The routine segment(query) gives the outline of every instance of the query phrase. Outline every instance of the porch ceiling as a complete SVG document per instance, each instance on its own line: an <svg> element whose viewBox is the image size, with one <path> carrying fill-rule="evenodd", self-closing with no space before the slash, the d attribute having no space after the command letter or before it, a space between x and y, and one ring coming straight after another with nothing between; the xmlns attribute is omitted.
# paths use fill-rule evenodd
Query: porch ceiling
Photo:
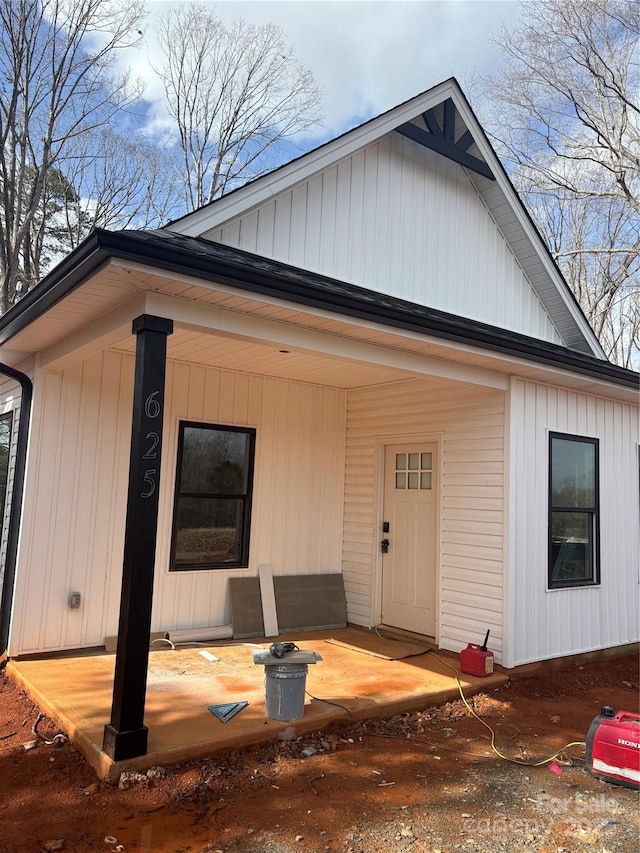
<svg viewBox="0 0 640 853"><path fill-rule="evenodd" d="M6 362L15 365L37 352L42 353L42 365L55 370L86 358L88 354L107 348L134 354L136 339L131 333L131 318L145 311L175 318L174 309L185 308L194 321L187 325L176 320L174 333L169 337L167 354L170 359L347 389L394 382L429 373L424 365L417 369L418 357L430 356L433 344L414 334L388 330L378 324L342 319L328 311L298 306L269 296L256 298L225 285L215 285L195 278L159 272L143 265L114 259L12 338L2 351ZM225 316L251 321L264 320L272 332L269 342L247 333L232 333L206 325L205 315L219 308ZM374 346L377 354L372 361L351 345L357 342L366 346L370 357ZM440 367L448 361L447 346L437 346ZM314 345L310 347L308 332L315 335ZM404 353L409 366L401 366ZM499 387L505 383L496 375ZM445 369L443 379L451 378ZM434 366L435 377L441 372Z"/></svg>
<svg viewBox="0 0 640 853"><path fill-rule="evenodd" d="M168 358L174 360L290 380L299 381L345 389L380 384L412 377L412 373L332 356L311 354L299 349L285 349L277 344L263 344L239 338L222 337L209 333L201 333L176 326L173 334L168 340ZM131 337L114 348L134 354L136 341Z"/></svg>

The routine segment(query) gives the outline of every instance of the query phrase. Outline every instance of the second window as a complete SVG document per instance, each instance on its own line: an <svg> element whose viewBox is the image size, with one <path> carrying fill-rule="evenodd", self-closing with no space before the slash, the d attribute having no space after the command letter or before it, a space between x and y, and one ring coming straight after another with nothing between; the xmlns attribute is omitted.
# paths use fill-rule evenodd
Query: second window
<svg viewBox="0 0 640 853"><path fill-rule="evenodd" d="M598 440L556 433L550 433L549 486L549 589L599 584L600 580L599 571L599 525Z"/></svg>

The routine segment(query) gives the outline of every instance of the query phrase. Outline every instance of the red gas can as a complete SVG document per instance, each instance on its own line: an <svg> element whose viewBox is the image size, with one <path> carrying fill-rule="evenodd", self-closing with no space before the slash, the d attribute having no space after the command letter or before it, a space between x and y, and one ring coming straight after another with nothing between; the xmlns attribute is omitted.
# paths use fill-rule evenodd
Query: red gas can
<svg viewBox="0 0 640 853"><path fill-rule="evenodd" d="M460 663L462 672L480 677L485 677L493 673L494 669L493 652L486 649L490 631L488 630L485 636L484 642L481 646L470 642L465 649L460 652Z"/></svg>
<svg viewBox="0 0 640 853"><path fill-rule="evenodd" d="M613 708L605 706L591 724L586 741L586 766L593 775L605 781L633 788L640 789L640 715L623 711L615 712Z"/></svg>
<svg viewBox="0 0 640 853"><path fill-rule="evenodd" d="M469 643L465 649L460 652L460 666L462 672L468 674L480 677L485 677L493 673L494 667L493 652L487 650L483 650L480 645Z"/></svg>

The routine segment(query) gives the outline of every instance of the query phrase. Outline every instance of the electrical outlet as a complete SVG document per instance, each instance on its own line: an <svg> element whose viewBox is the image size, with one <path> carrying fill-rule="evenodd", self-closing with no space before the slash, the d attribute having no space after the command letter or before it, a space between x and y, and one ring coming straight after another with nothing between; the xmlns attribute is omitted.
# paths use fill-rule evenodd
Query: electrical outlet
<svg viewBox="0 0 640 853"><path fill-rule="evenodd" d="M79 609L81 602L81 594L78 592L70 592L68 598L68 605L69 609Z"/></svg>

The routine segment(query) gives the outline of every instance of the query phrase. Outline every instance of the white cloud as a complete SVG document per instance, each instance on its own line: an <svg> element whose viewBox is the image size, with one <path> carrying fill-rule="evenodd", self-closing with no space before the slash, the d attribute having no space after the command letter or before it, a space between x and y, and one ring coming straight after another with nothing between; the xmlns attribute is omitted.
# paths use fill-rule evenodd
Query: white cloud
<svg viewBox="0 0 640 853"><path fill-rule="evenodd" d="M518 17L520 4L514 0L394 0L291 0L287 2L268 0L224 0L217 3L208 3L223 19L232 20L242 17L257 24L272 21L284 29L299 60L311 68L324 93L325 126L322 136L326 138L404 101L451 76L456 76L462 84L474 73L489 70L496 61L499 50L488 41L488 33L502 24L512 25ZM159 130L165 126L162 85L151 69L158 53L153 34L154 19L167 3L156 0L149 3L144 46L123 57L147 85L144 99L152 103L153 126Z"/></svg>

